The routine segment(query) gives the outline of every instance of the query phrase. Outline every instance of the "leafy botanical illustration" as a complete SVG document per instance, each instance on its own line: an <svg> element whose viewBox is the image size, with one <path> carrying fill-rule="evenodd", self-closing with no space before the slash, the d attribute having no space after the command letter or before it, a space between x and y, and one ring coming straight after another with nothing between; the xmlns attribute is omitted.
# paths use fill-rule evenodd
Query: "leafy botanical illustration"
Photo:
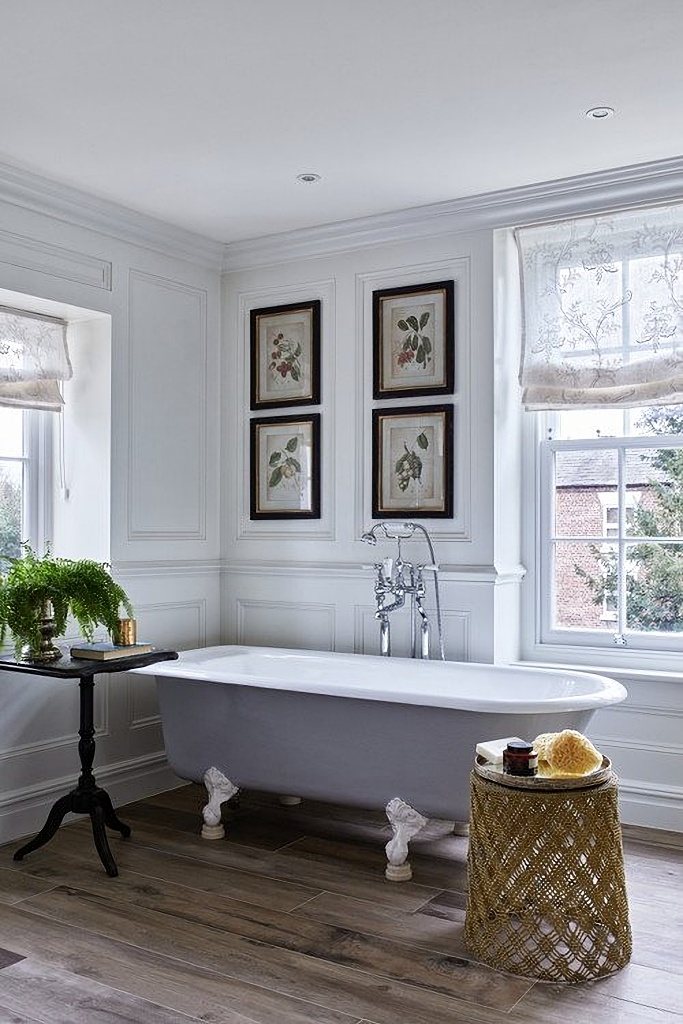
<svg viewBox="0 0 683 1024"><path fill-rule="evenodd" d="M401 347L397 357L398 366L402 367L412 363L425 369L432 358L432 343L425 331L430 318L430 311L424 311L418 319L415 315L408 316L397 321L397 328L404 333L401 343Z"/></svg>
<svg viewBox="0 0 683 1024"><path fill-rule="evenodd" d="M269 366L273 379L277 379L278 375L284 380L289 376L296 382L300 380L302 372L300 358L302 351L301 343L287 339L281 330L272 338L272 348Z"/></svg>
<svg viewBox="0 0 683 1024"><path fill-rule="evenodd" d="M415 480L418 486L421 482L423 464L422 460L413 447L409 449L404 440L404 452L395 462L394 471L400 491L405 492L410 484L411 480ZM417 435L415 444L423 451L429 448L429 439L423 430Z"/></svg>
<svg viewBox="0 0 683 1024"><path fill-rule="evenodd" d="M298 439L295 435L289 439L283 448L272 452L269 459L269 466L272 470L268 483L269 488L274 488L286 481L292 481L299 485L299 475L301 471L301 463L292 455L298 449Z"/></svg>

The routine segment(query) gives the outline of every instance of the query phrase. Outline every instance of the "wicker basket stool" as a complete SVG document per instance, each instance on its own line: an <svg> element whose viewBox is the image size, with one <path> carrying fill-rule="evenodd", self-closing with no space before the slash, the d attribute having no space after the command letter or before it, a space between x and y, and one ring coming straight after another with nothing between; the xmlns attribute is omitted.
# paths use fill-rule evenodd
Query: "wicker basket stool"
<svg viewBox="0 0 683 1024"><path fill-rule="evenodd" d="M464 936L466 944L482 962L506 972L548 981L580 982L608 975L624 967L632 953L617 797L617 779L611 772L601 785L560 790L534 789L525 779L517 789L507 776L505 786L481 776L475 768L471 776L471 806L468 863L468 893Z"/></svg>

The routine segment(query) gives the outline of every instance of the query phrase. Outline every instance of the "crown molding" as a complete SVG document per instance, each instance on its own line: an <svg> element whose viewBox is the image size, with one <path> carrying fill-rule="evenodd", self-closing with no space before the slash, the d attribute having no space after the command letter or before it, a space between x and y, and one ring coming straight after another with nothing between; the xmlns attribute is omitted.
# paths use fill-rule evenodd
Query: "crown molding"
<svg viewBox="0 0 683 1024"><path fill-rule="evenodd" d="M683 156L665 160L622 167L398 211L235 242L222 243L21 168L0 161L0 200L68 223L171 256L230 272L341 253L366 247L476 230L498 228L657 202L683 199Z"/></svg>
<svg viewBox="0 0 683 1024"><path fill-rule="evenodd" d="M683 199L683 156L655 162L633 165L468 197L455 200L226 244L224 251L223 270L230 272L297 260L331 255L364 247L475 230L501 228L570 216L578 216L602 210Z"/></svg>
<svg viewBox="0 0 683 1024"><path fill-rule="evenodd" d="M9 164L0 162L0 200L53 218L167 255L214 268L221 269L225 246L221 243L110 201Z"/></svg>

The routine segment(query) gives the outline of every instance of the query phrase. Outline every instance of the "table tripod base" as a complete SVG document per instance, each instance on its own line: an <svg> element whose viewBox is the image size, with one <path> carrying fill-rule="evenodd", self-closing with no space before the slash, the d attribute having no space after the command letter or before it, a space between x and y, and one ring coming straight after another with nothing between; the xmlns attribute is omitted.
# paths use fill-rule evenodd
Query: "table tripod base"
<svg viewBox="0 0 683 1024"><path fill-rule="evenodd" d="M14 853L13 860L20 861L26 855L42 847L54 837L67 813L89 814L91 823L95 847L108 875L115 878L119 873L108 843L105 827L118 831L124 839L130 836L132 830L117 817L108 793L98 787L82 789L77 787L66 795L58 799L51 809L44 826L34 838Z"/></svg>

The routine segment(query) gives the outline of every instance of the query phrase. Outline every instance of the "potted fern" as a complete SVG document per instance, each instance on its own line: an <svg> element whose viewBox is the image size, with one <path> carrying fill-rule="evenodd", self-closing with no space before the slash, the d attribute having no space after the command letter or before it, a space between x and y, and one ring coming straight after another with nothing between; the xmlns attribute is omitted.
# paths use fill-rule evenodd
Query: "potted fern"
<svg viewBox="0 0 683 1024"><path fill-rule="evenodd" d="M75 560L54 557L49 553L39 558L28 544L23 544L24 554L19 558L10 560L10 568L4 573L0 573L0 647L4 644L8 630L12 636L17 660L44 662L57 660L63 653L53 642L53 638L64 633L69 615L73 617L86 640L91 642L97 625L104 625L112 636L116 635L121 606L132 618L133 612L131 602L123 589L112 577L106 564L87 559Z"/></svg>

